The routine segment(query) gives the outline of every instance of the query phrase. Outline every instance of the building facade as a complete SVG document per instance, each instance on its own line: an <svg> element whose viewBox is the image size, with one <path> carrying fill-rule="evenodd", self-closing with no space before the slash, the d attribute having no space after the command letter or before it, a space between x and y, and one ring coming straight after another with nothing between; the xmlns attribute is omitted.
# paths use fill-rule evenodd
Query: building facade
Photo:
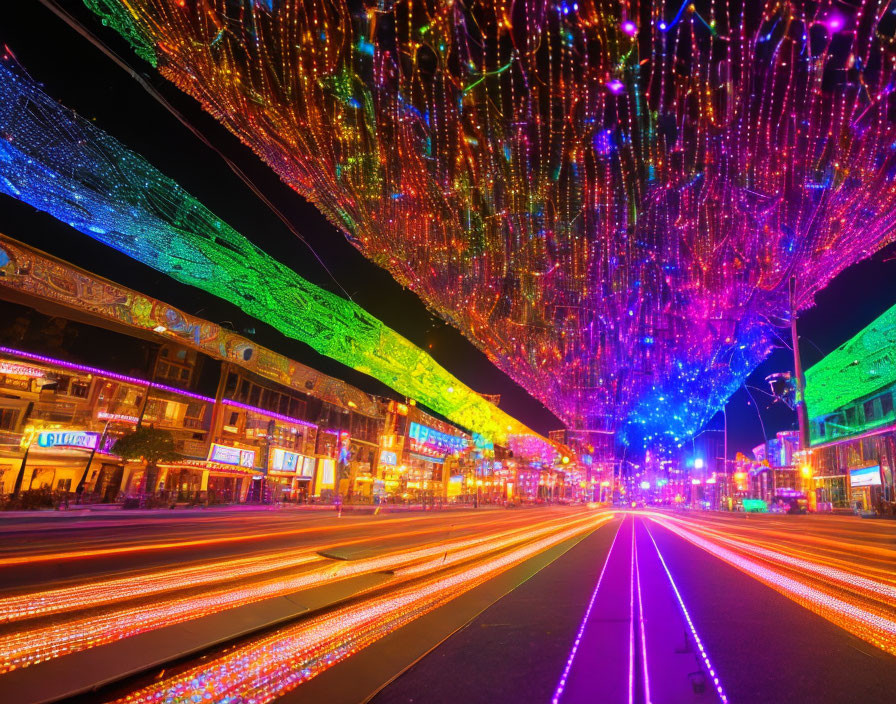
<svg viewBox="0 0 896 704"><path fill-rule="evenodd" d="M806 371L806 402L810 420L810 436L812 483L820 501L861 512L896 513L896 490L894 486L894 468L896 460L896 411L893 406L896 395L896 307L893 307L843 345Z"/></svg>

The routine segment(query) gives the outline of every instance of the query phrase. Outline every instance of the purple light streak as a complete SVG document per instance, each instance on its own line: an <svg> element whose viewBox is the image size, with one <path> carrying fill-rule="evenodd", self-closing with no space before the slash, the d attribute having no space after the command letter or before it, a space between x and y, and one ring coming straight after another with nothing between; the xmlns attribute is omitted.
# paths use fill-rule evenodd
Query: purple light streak
<svg viewBox="0 0 896 704"><path fill-rule="evenodd" d="M639 625L641 640L641 654L643 666L644 680L644 698L645 704L651 704L647 656L645 627L643 607L642 592L636 542L634 540L635 528L633 524L633 547L635 566L635 571L637 586L637 591L639 614Z"/></svg>
<svg viewBox="0 0 896 704"><path fill-rule="evenodd" d="M568 676L576 656L577 650L581 641L603 579L619 534L618 528L592 594L588 605L581 621L578 631L571 649L564 669L552 699L552 704L558 704L566 685Z"/></svg>
<svg viewBox="0 0 896 704"><path fill-rule="evenodd" d="M109 378L116 380L157 389L214 404L215 399L191 392L162 384L124 375L90 366L77 364L58 359L1 346L0 352L32 360Z"/></svg>
<svg viewBox="0 0 896 704"><path fill-rule="evenodd" d="M282 421L307 427L317 428L318 426L315 424L278 413L269 411L230 399L223 399L221 403L246 410L270 417ZM329 431L335 433L339 431Z"/></svg>
<svg viewBox="0 0 896 704"><path fill-rule="evenodd" d="M634 679L635 648L634 615L635 573L635 525L634 518L632 518L632 538L631 553L630 576L630 617L629 640L629 669L628 704L635 704Z"/></svg>
<svg viewBox="0 0 896 704"><path fill-rule="evenodd" d="M708 672L711 677L722 704L728 704L728 700L706 652L701 640L693 623L678 589L668 568L656 542L648 528L645 527L656 550L661 563L665 571L695 642L697 644L701 657Z"/></svg>

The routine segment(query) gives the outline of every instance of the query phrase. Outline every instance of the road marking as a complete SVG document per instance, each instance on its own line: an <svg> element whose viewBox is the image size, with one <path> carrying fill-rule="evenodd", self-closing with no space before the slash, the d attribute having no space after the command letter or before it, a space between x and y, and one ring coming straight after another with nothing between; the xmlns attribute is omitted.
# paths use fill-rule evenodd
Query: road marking
<svg viewBox="0 0 896 704"><path fill-rule="evenodd" d="M580 644L603 579L619 534L625 519L623 519L616 531L610 548L582 619L577 633L568 657L567 661L552 698L552 704L558 704L567 683L567 679L575 659L578 648Z"/></svg>
<svg viewBox="0 0 896 704"><path fill-rule="evenodd" d="M688 625L695 643L697 644L700 655L711 678L722 704L727 704L728 700L718 677L714 670L709 658L680 593L656 542L646 524L645 528L655 548L660 561L669 580L670 584L677 599L683 615Z"/></svg>

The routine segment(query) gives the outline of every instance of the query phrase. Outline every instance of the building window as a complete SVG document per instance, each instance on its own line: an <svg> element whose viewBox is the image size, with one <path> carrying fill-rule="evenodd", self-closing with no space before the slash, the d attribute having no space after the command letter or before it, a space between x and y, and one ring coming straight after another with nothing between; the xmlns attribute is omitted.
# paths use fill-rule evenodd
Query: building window
<svg viewBox="0 0 896 704"><path fill-rule="evenodd" d="M236 395L239 381L239 377L234 372L229 372L226 380L224 394L226 398L234 398Z"/></svg>
<svg viewBox="0 0 896 704"><path fill-rule="evenodd" d="M238 400L243 403L248 403L248 399L250 394L250 390L251 384L248 380L242 379L240 383Z"/></svg>
<svg viewBox="0 0 896 704"><path fill-rule="evenodd" d="M885 417L890 416L893 412L894 408L893 403L893 397L891 393L886 393L880 397L881 409L882 416Z"/></svg>
<svg viewBox="0 0 896 704"><path fill-rule="evenodd" d="M187 404L185 415L187 418L200 419L203 417L205 406L205 404L200 402L191 402Z"/></svg>
<svg viewBox="0 0 896 704"><path fill-rule="evenodd" d="M875 400L873 399L868 401L864 402L863 407L865 422L869 422L874 420L878 417L875 412Z"/></svg>
<svg viewBox="0 0 896 704"><path fill-rule="evenodd" d="M59 491L65 491L67 492L71 490L71 486L72 480L71 478L66 478L64 479L59 479L57 483L56 489Z"/></svg>
<svg viewBox="0 0 896 704"><path fill-rule="evenodd" d="M90 383L77 381L71 384L70 395L77 398L87 398L89 391Z"/></svg>

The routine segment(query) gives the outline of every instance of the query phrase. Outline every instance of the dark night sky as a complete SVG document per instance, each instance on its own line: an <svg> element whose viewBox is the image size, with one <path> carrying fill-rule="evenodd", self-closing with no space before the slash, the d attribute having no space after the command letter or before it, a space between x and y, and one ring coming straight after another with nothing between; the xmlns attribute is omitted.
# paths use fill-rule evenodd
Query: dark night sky
<svg viewBox="0 0 896 704"><path fill-rule="evenodd" d="M121 69L38 2L4 4L0 40L53 98L91 120L174 179L245 236L309 280L342 295L317 260L223 163ZM499 370L458 332L433 316L414 294L400 287L387 273L366 260L315 208L283 184L276 175L201 109L137 58L114 32L103 27L79 0L68 0L60 3L147 79L222 151L246 170L257 185L294 224L355 301L416 344L429 350L436 360L477 391L502 394L501 407L542 433L562 426L554 416ZM181 284L98 243L26 205L0 195L0 232L215 322L229 321L237 330L255 329L254 340L372 392L386 392L379 383L315 353L309 348L242 314L237 308L213 296ZM800 316L804 364L808 367L896 303L896 248L891 248L847 270L817 297L817 306ZM762 389L754 392L768 433L794 426L794 414L780 404L769 405L765 375L791 368L790 350L780 349L750 377L747 384ZM742 387L728 404L730 453L749 449L763 440L755 407Z"/></svg>

